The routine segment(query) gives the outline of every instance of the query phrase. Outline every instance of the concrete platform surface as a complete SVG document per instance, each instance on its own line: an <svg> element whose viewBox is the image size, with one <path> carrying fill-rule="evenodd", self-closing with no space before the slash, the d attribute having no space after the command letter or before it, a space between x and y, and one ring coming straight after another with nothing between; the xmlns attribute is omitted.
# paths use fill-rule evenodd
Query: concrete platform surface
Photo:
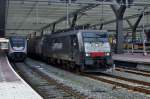
<svg viewBox="0 0 150 99"><path fill-rule="evenodd" d="M150 64L150 54L149 54L146 56L143 55L143 53L137 53L131 54L133 53L125 53L123 54L113 54L113 58L114 60L123 61L131 62L135 63L144 64Z"/></svg>
<svg viewBox="0 0 150 99"><path fill-rule="evenodd" d="M43 99L40 95L35 92L23 79L16 73L9 63L9 62L5 54L0 53L0 99Z"/></svg>

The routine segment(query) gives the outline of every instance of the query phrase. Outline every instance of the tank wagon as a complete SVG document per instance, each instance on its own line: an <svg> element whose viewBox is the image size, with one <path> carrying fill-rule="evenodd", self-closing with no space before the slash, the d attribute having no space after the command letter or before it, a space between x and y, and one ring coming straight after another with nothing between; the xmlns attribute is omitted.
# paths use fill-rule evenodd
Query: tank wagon
<svg viewBox="0 0 150 99"><path fill-rule="evenodd" d="M51 63L60 64L65 64L66 67L82 71L95 71L106 70L112 68L113 64L113 61L111 55L111 51L110 44L109 44L107 31L93 30L75 30L66 32L61 33L57 33L49 35L44 35L46 36L34 38L29 40L29 47L28 53L32 56L37 56Z"/></svg>
<svg viewBox="0 0 150 99"><path fill-rule="evenodd" d="M30 38L28 42L28 50L27 48L28 52L28 56L29 56L33 58L40 59L44 59L43 54L44 54L43 49L43 45L44 47L43 39L46 37L44 36L42 37L38 37Z"/></svg>

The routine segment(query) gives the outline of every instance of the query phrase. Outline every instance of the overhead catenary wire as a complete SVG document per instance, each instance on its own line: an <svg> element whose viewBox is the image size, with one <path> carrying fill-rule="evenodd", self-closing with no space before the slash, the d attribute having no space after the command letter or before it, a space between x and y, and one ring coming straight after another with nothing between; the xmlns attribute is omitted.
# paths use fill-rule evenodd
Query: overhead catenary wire
<svg viewBox="0 0 150 99"><path fill-rule="evenodd" d="M38 8L39 6L37 2L35 13L36 11L36 24L40 23L39 22L39 17L38 19L39 14L38 16L39 11L38 13Z"/></svg>

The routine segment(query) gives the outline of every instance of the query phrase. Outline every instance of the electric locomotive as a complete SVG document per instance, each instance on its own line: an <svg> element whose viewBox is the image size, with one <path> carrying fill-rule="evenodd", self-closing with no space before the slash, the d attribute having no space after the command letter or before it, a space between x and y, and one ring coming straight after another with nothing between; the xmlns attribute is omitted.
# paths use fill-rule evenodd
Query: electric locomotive
<svg viewBox="0 0 150 99"><path fill-rule="evenodd" d="M8 56L11 61L24 61L26 57L27 53L27 41L26 37L20 36L11 36L13 37L9 37L9 47Z"/></svg>
<svg viewBox="0 0 150 99"><path fill-rule="evenodd" d="M111 55L111 50L109 42L108 37L107 31L93 30L74 30L72 31L67 31L69 32L51 34L50 36L45 36L45 37L43 41L42 52L42 57L44 57L49 60L49 62L61 64L66 64L67 68L70 68L77 69L84 72L89 71L97 71L106 70L112 68L113 64L113 61Z"/></svg>

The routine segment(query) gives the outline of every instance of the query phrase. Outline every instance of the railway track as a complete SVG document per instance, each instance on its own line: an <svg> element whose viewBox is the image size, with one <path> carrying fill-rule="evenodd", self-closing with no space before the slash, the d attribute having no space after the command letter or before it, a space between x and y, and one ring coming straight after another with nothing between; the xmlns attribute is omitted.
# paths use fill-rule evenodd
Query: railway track
<svg viewBox="0 0 150 99"><path fill-rule="evenodd" d="M89 74L87 74L79 73L84 76L86 76L97 80L101 80L100 81L112 84L116 86L120 86L124 88L128 88L126 89L131 90L147 94L150 94L150 90L148 88L150 87L150 83L148 82L138 80L126 78L124 77L113 75L104 73L100 73L104 75L103 76L107 77L105 78L102 77ZM130 84L118 82L120 80L122 80L124 82L125 81L131 83L132 83L132 85ZM107 79L108 77L112 79ZM115 80L110 80L113 79Z"/></svg>
<svg viewBox="0 0 150 99"><path fill-rule="evenodd" d="M104 73L100 73L104 76L107 77L111 77L112 78L121 80L133 83L142 85L146 86L150 86L150 83L148 82L143 81L139 80L137 80L129 78L118 76L110 74Z"/></svg>
<svg viewBox="0 0 150 99"><path fill-rule="evenodd" d="M38 71L31 67L26 65L27 64L19 63L14 66L18 68L16 69L20 71L19 72L23 78L25 78L26 82L27 80L39 94L45 98L43 99L52 99L50 98L57 99L87 99L87 97L83 95L69 87L57 82L57 81L52 78L51 78L45 74L39 71ZM35 79L37 79L39 80L35 82ZM31 81L32 80L34 81Z"/></svg>
<svg viewBox="0 0 150 99"><path fill-rule="evenodd" d="M91 74L82 74L82 75L93 79L96 80L111 84L117 86L115 87L119 86L125 88L129 90L135 91L146 94L150 94L150 83L142 81L135 80L122 77L118 76L117 76L106 74L100 76Z"/></svg>
<svg viewBox="0 0 150 99"><path fill-rule="evenodd" d="M45 71L49 74L56 75L61 78L66 77L67 77L68 81L70 82L72 79L74 81L70 83L72 87L72 84L75 89L76 89L74 85L78 84L80 84L77 86L80 86L79 89L82 93L83 90L85 90L85 92L87 96L90 95L88 96L94 97L93 99L108 99L109 96L110 97L117 97L117 99L122 99L120 98L124 99L126 97L135 97L135 96L139 97L140 95L144 95L145 98L145 95L144 94L132 92L132 91L133 90L129 91L124 87L123 88L118 86L118 85L111 84L107 84L107 83L100 81L102 82L100 82L96 80L90 79L89 77L85 77L83 74L83 77L81 73L81 75L74 72L69 71L68 73L64 72L69 70L63 70L63 72L60 70L61 71L57 70L61 68L58 68L58 65L57 68L56 67L53 68L56 68L57 69L52 70L53 66L50 65L50 71L49 69L49 65L38 62L32 63L32 59L30 64L30 60L29 60L25 63L33 67L34 68L38 66L44 69L39 71ZM104 97L108 97L107 98L99 98L97 96L100 96L101 97L101 94L107 94L107 93L110 95ZM85 79L87 79L82 82L82 78ZM135 86L138 87L144 87L141 85L139 86ZM88 90L88 93L87 95L86 91ZM71 73L71 79L70 76L70 72ZM73 79L78 79L80 80L75 80ZM70 85L66 83L68 82L64 82L68 85ZM72 76L75 75L76 75L76 76L73 77ZM77 76L81 76L78 78L79 77L75 77ZM143 98L138 98L141 99L145 99ZM116 98L112 98L110 99L114 99ZM116 80L117 82L119 81L117 80ZM60 80L62 79L57 79ZM113 88L116 87L115 89ZM134 98L129 98L132 99ZM69 80L70 78L71 80ZM82 84L83 82L83 86ZM81 87L81 91L80 89ZM95 98L95 97L96 97L98 98ZM81 81L80 79L81 78ZM87 88L84 88L85 87Z"/></svg>
<svg viewBox="0 0 150 99"><path fill-rule="evenodd" d="M150 83L148 82L141 81L127 78L114 75L106 74L101 75L85 74L80 74L89 78L90 78L103 82L110 84L114 86L114 88L122 87L123 88L127 88L125 89L130 90L142 93L149 94L150 94ZM64 85L60 84L58 84L59 87L57 88L62 88L62 89L67 90L64 92L69 93L70 96L79 97L74 99L84 99L88 97L82 95L74 90L73 91L70 87L64 88L61 87L64 87ZM43 77L44 75L44 78L48 80L49 78L48 76L44 74L40 71L37 70L31 66L28 67L32 68L33 71L38 73L39 74Z"/></svg>
<svg viewBox="0 0 150 99"><path fill-rule="evenodd" d="M144 71L132 69L129 69L116 67L115 70L123 72L132 73L133 74L140 75L148 77L150 77L150 73L146 71L147 72Z"/></svg>

